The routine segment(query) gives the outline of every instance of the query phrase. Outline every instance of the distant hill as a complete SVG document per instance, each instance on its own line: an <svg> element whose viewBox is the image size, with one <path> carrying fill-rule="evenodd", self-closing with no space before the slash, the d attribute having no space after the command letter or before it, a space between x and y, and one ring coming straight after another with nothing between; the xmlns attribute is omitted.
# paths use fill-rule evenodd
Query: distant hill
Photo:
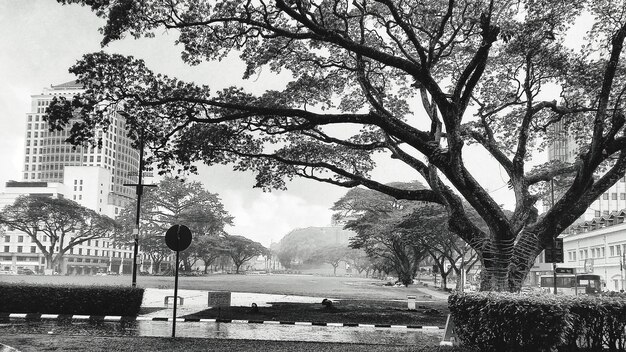
<svg viewBox="0 0 626 352"><path fill-rule="evenodd" d="M301 268L306 265L307 261L315 253L322 248L330 246L343 246L348 247L350 237L355 236L355 232L350 230L346 230L341 226L328 226L326 227L310 227L292 230L279 241L275 249L282 265L287 268Z"/></svg>

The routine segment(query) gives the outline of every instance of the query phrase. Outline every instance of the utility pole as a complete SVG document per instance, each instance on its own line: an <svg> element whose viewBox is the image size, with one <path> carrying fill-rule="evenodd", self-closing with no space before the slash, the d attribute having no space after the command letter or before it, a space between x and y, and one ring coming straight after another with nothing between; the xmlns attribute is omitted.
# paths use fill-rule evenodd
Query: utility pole
<svg viewBox="0 0 626 352"><path fill-rule="evenodd" d="M552 273L554 281L554 292L555 296L557 294L556 277L556 260L552 260ZM554 177L550 179L550 191L552 203L552 208L554 208ZM555 236L552 240L552 251L556 251L556 238Z"/></svg>
<svg viewBox="0 0 626 352"><path fill-rule="evenodd" d="M143 187L156 187L156 185L148 185L142 183L143 179L144 159L144 136L142 131L140 138L140 151L139 149L140 156L139 160L138 183L136 184L124 184L124 186L131 186L136 188L137 202L136 210L135 229L133 230L134 238L133 258L132 273L132 287L136 287L137 271L137 261L139 242L140 219L141 207L141 197L143 193Z"/></svg>

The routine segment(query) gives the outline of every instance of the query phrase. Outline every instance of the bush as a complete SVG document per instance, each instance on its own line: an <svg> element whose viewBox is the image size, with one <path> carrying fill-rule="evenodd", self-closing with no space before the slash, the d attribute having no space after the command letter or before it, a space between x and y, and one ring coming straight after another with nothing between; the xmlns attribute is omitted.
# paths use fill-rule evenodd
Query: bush
<svg viewBox="0 0 626 352"><path fill-rule="evenodd" d="M482 293L459 293L449 296L449 307L457 336L465 345L478 348L482 351L601 351L605 349L626 351L626 300L622 297L578 296L531 295L502 293Z"/></svg>
<svg viewBox="0 0 626 352"><path fill-rule="evenodd" d="M523 296L513 294L491 293L477 293L475 294L454 294L449 297L449 306L456 333L461 341L466 345L478 347L484 351L548 351L554 346L565 340L565 326L569 324L567 309L556 304L554 298Z"/></svg>
<svg viewBox="0 0 626 352"><path fill-rule="evenodd" d="M141 306L144 290L140 288L105 286L50 286L23 284L16 284L0 283L0 312L13 313L69 314L92 315L136 316Z"/></svg>

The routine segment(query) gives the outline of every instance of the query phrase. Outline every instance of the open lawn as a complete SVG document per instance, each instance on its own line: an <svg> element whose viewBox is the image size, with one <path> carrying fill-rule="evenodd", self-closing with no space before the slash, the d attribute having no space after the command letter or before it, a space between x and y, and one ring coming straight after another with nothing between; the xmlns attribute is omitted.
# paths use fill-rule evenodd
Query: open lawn
<svg viewBox="0 0 626 352"><path fill-rule="evenodd" d="M344 300L333 303L332 307L326 307L319 303L295 303L275 302L269 307L261 307L255 312L249 307L230 307L214 308L191 314L187 318L226 319L268 321L293 321L363 324L381 324L419 326L445 326L446 319L449 312L446 301L434 301L426 303L420 303L415 310L408 310L406 302L365 300Z"/></svg>
<svg viewBox="0 0 626 352"><path fill-rule="evenodd" d="M324 307L321 302L316 304L273 302L272 307L259 307L259 312L252 312L250 307L225 307L218 310L209 309L192 315L196 317L229 319L328 322L405 325L444 325L447 313L447 302L443 298L428 300L423 294L433 293L420 291L423 286L397 287L384 286L385 281L350 277L327 277L306 275L223 275L179 277L180 289L212 290L321 297L340 300L333 302L333 308ZM1 337L0 342L16 347L25 352L46 350L51 351L84 350L88 345L90 351L218 351L417 351L467 351L462 349L448 349L437 346L441 337L429 335L420 336L421 340L412 346L290 342L286 341L263 341L169 338L72 336L11 333ZM114 285L131 286L131 276L34 276L0 275L0 282L16 282L67 285ZM140 288L173 288L174 278L161 276L139 276L137 282ZM418 299L417 311L408 311L406 303L407 295L415 295Z"/></svg>
<svg viewBox="0 0 626 352"><path fill-rule="evenodd" d="M353 277L330 277L307 275L239 275L216 274L204 276L179 276L179 289L211 290L224 291L295 295L342 299L375 300L406 300L408 294L420 296L425 293L419 290L420 285L412 285L407 288L384 286L385 281ZM132 279L130 275L118 276L49 276L27 275L0 275L0 282L19 282L49 284L96 285L131 285ZM174 276L137 276L137 286L145 288L174 288Z"/></svg>

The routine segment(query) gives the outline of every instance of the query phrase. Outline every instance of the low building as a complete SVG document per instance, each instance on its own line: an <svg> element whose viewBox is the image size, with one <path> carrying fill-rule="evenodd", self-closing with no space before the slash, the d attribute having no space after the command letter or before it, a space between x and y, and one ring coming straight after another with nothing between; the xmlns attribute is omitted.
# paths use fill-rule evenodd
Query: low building
<svg viewBox="0 0 626 352"><path fill-rule="evenodd" d="M104 200L108 187L105 183L106 177L95 177L103 174L102 170L95 170L91 166L84 170L79 170L83 167L67 167L66 178L70 178L68 184L51 182L22 182L10 181L6 183L4 190L0 194L0 209L14 202L21 195L38 195L59 198L75 199L78 203L100 213L106 213ZM111 238L101 238L87 241L74 247L64 255L63 259L59 265L54 271L70 275L92 274L103 273L128 274L132 273L133 253L133 246L116 243ZM26 234L14 229L0 227L1 234L0 241L0 271L18 272L22 269L30 269L37 273L43 273L47 266L46 259L34 241ZM139 272L151 272L155 271L148 257L140 251L138 259ZM45 244L49 239L44 234L38 239ZM169 258L162 264L166 266L171 262ZM83 190L89 190L83 198ZM101 187L96 187L96 183L101 183ZM60 250L57 246L55 253ZM90 194L97 194L91 198Z"/></svg>
<svg viewBox="0 0 626 352"><path fill-rule="evenodd" d="M601 276L606 290L615 291L625 290L624 276L626 251L626 224L624 220L626 210L619 210L591 220L579 223L569 228L567 232L562 234L564 251L564 263L557 265L559 266L576 268L577 273L593 273Z"/></svg>

